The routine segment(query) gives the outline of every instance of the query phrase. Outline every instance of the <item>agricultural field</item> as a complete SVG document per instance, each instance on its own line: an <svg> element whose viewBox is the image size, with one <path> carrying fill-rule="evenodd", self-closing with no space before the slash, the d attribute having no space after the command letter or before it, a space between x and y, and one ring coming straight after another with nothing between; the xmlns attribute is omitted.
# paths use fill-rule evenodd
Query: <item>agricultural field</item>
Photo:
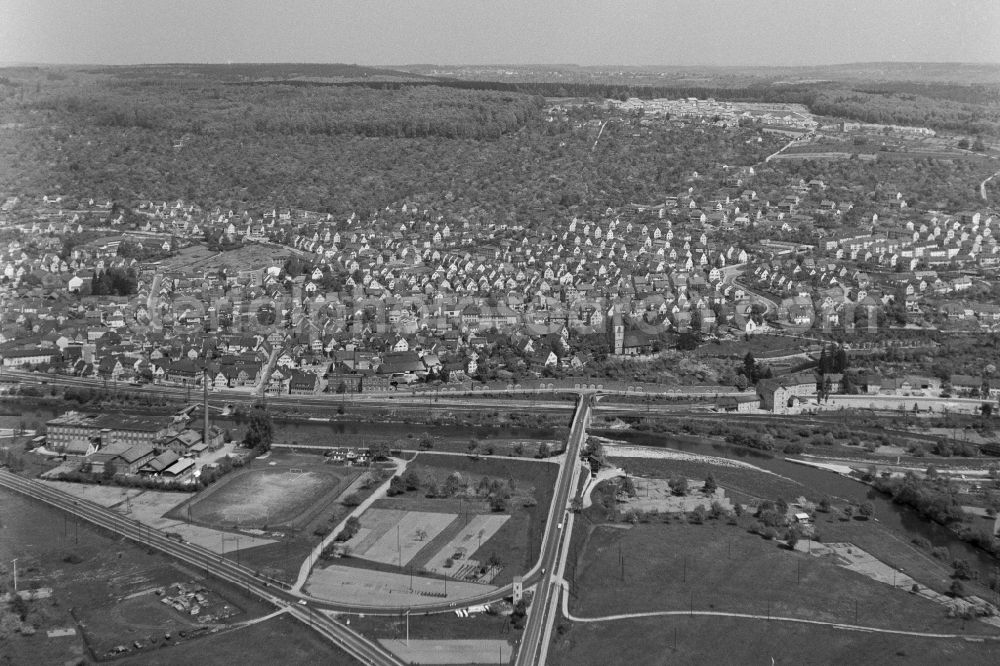
<svg viewBox="0 0 1000 666"><path fill-rule="evenodd" d="M249 270L274 266L282 266L289 253L287 249L274 247L267 245L248 244L236 249L223 252L217 252L199 244L181 250L171 257L159 263L161 271L175 270L182 268L209 267L213 270L225 270L227 274L235 274L241 270Z"/></svg>
<svg viewBox="0 0 1000 666"><path fill-rule="evenodd" d="M359 532L345 545L352 557L402 567L411 567L417 570L475 582L490 583L498 569L490 566L486 573L480 573L481 567L488 566L491 555L479 554L491 549L490 540L510 518L510 515L477 513L470 500L470 511L464 511L454 502L447 503L460 512L436 512L381 508L371 508L363 515ZM400 500L389 500L394 504L400 504Z"/></svg>
<svg viewBox="0 0 1000 666"><path fill-rule="evenodd" d="M456 519L414 563L426 569L451 576L465 577L472 562L489 567L490 560L499 560L500 570L489 580L496 585L506 584L515 576L530 568L537 556L558 469L554 463L500 458L482 458L424 453L419 455L407 466L421 481L418 488L377 502L374 508L408 508L426 511L437 505L454 514ZM484 486L501 481L500 494L508 497L495 507ZM438 490L436 497L428 497L429 490ZM453 560L452 566L446 566L448 558Z"/></svg>
<svg viewBox="0 0 1000 666"><path fill-rule="evenodd" d="M536 559L558 467L552 463L500 458L471 458L466 456L420 453L410 462L401 482L393 486L389 497L379 499L361 515L357 531L345 542L331 548L326 558L338 556L330 566L317 566L310 579L310 589L342 596L358 583L344 579L344 572L366 570L375 572L368 594L403 594L416 586L428 594L440 594L447 587L450 598L464 585L471 594L489 585L503 585L529 568ZM409 582L410 574L420 578L419 584ZM397 585L392 576L403 570Z"/></svg>
<svg viewBox="0 0 1000 666"><path fill-rule="evenodd" d="M233 527L259 529L294 528L306 521L313 510L336 499L361 473L357 470L327 465L315 465L308 467L293 467L282 465L274 467L259 467L233 473L203 491L187 505L176 510L196 523L221 528Z"/></svg>

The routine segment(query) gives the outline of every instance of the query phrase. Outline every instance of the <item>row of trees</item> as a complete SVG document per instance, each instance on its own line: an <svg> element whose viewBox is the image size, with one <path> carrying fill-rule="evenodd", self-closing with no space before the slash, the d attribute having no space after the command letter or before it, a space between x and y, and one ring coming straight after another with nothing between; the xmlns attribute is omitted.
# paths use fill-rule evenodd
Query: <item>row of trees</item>
<svg viewBox="0 0 1000 666"><path fill-rule="evenodd" d="M90 294L96 296L104 295L127 296L136 293L138 284L138 278L135 272L131 269L113 267L97 273L93 279Z"/></svg>
<svg viewBox="0 0 1000 666"><path fill-rule="evenodd" d="M472 495L477 498L488 501L492 510L499 512L505 511L516 487L516 481L512 478L506 480L483 475L475 485L468 482L459 471L452 472L442 484L432 476L425 478L415 470L409 469L404 474L392 477L387 494L391 496L397 496L407 492L423 491L428 498L446 498Z"/></svg>

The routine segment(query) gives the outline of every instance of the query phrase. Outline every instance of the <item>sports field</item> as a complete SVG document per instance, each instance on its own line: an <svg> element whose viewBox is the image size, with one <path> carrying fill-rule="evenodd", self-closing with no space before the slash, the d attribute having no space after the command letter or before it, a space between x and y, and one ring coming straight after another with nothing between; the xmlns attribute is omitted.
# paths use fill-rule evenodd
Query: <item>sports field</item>
<svg viewBox="0 0 1000 666"><path fill-rule="evenodd" d="M291 525L298 522L316 505L326 499L331 499L344 490L357 473L349 470L330 467L321 470L286 468L250 470L224 479L192 500L190 505L178 509L195 522L222 527L259 528Z"/></svg>

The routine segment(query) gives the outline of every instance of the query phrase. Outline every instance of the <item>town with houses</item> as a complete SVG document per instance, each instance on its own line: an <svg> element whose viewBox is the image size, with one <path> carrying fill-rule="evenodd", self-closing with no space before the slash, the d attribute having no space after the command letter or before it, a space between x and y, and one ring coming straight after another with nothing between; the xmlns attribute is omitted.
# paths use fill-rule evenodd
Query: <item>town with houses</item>
<svg viewBox="0 0 1000 666"><path fill-rule="evenodd" d="M669 346L670 337L690 333L719 340L763 333L852 332L858 322L916 330L1000 330L1000 309L995 300L970 298L975 283L986 284L1000 265L1000 249L993 231L1000 222L991 209L946 211L912 209L902 191L881 200L878 211L835 234L818 227L811 242L748 239L791 232L818 219L841 219L854 205L819 179L791 181L779 201L763 200L754 189L754 167L726 168L728 187L716 192L686 192L655 204L609 209L592 219L573 217L529 228L505 222L476 222L402 201L363 221L356 214L344 219L293 208L202 209L184 201L105 202L66 200L56 193L32 202L9 196L0 215L3 228L17 233L0 255L3 366L103 380L108 382L239 389L260 395L378 392L433 383L518 385L543 379L602 377L607 359L652 356ZM118 273L134 281L123 293L93 294L102 276ZM212 258L260 249L257 264L220 269ZM184 260L195 249L205 257Z"/></svg>
<svg viewBox="0 0 1000 666"><path fill-rule="evenodd" d="M744 72L565 69L546 84L535 67L470 68L236 64L63 69L8 68L0 89L15 166L0 173L0 504L0 666L19 663L228 663L505 664L730 663L736 653L744 663L991 663L1000 634L1000 373L999 116L982 119L970 99L987 87L830 79L814 68L770 70L766 84Z"/></svg>

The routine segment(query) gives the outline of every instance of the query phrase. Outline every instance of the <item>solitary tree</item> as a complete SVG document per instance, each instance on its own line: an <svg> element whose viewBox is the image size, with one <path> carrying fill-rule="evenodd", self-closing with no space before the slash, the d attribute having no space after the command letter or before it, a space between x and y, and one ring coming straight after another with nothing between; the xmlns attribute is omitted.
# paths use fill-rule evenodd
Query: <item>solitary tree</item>
<svg viewBox="0 0 1000 666"><path fill-rule="evenodd" d="M373 443L369 448L369 451L374 460L384 460L390 457L391 452L390 443L383 441Z"/></svg>
<svg viewBox="0 0 1000 666"><path fill-rule="evenodd" d="M624 493L630 497L634 497L636 494L636 488L634 482L631 477L625 475L622 479L619 486L620 491Z"/></svg>
<svg viewBox="0 0 1000 666"><path fill-rule="evenodd" d="M671 478L667 483L674 495L682 496L686 494L688 489L688 483L686 477L680 476Z"/></svg>
<svg viewBox="0 0 1000 666"><path fill-rule="evenodd" d="M256 407L249 413L248 428L244 436L243 445L248 448L254 449L259 452L264 452L269 451L273 440L273 421L271 415L266 408Z"/></svg>
<svg viewBox="0 0 1000 666"><path fill-rule="evenodd" d="M406 484L400 476L393 476L390 482L387 492L388 496L394 496L402 494L406 491Z"/></svg>
<svg viewBox="0 0 1000 666"><path fill-rule="evenodd" d="M756 384L758 378L757 375L757 365L756 360L752 352L748 351L743 360L744 368L744 374L751 384Z"/></svg>
<svg viewBox="0 0 1000 666"><path fill-rule="evenodd" d="M716 482L713 476L710 473L706 478L702 489L704 493L709 494L714 494L718 487Z"/></svg>
<svg viewBox="0 0 1000 666"><path fill-rule="evenodd" d="M405 486L406 490L410 491L417 490L421 485L421 479L419 473L412 469L408 469L402 476L401 478Z"/></svg>
<svg viewBox="0 0 1000 666"><path fill-rule="evenodd" d="M865 502L860 505L859 510L859 515L866 520L871 518L874 514L874 505L870 502Z"/></svg>

